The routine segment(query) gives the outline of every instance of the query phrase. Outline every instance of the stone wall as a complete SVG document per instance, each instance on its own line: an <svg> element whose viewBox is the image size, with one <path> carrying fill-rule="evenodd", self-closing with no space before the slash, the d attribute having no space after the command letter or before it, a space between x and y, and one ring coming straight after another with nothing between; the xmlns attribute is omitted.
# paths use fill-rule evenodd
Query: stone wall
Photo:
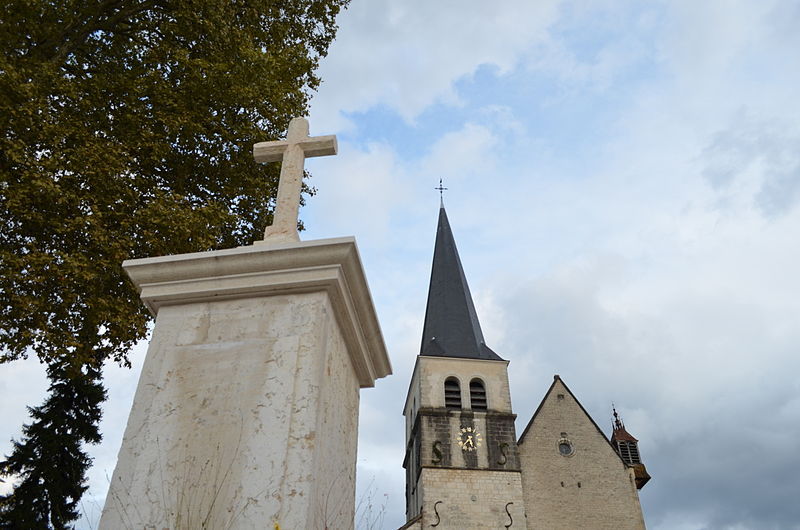
<svg viewBox="0 0 800 530"><path fill-rule="evenodd" d="M440 519L439 529L502 529L513 520L513 528L525 528L525 517L521 486L521 477L519 472L511 472L480 470L434 469L427 468L422 470L421 480L425 494L423 502L423 527L428 528Z"/></svg>
<svg viewBox="0 0 800 530"><path fill-rule="evenodd" d="M547 530L590 528L594 530L643 530L645 526L632 471L621 460L594 423L560 379L556 379L531 423L521 437L519 446L525 503L528 515L528 528ZM567 441L573 452L566 456L561 454L559 445Z"/></svg>
<svg viewBox="0 0 800 530"><path fill-rule="evenodd" d="M511 413L511 399L507 371L508 362L444 357L432 357L418 356L414 383L419 385L419 390L411 389L410 395L418 396L417 408L444 408L444 383L447 378L452 377L457 378L460 384L462 408L470 410L469 382L475 378L480 379L484 384L486 392L488 410L493 411ZM407 409L411 416L415 415L413 410Z"/></svg>
<svg viewBox="0 0 800 530"><path fill-rule="evenodd" d="M285 528L324 527L349 528L353 519L358 399L358 382L326 292L317 292L166 306L160 308L101 523L101 528L193 528L262 527L276 520Z"/></svg>
<svg viewBox="0 0 800 530"><path fill-rule="evenodd" d="M508 382L506 361L496 361L420 356L417 361L405 409L408 441L405 463L407 474L407 519L422 513L427 527L436 520L434 508L436 502L441 501L437 508L440 514L447 513L449 523L441 522L441 528L502 528L510 521L504 507L510 502L509 510L518 525L524 525L524 508L522 502L520 468ZM445 379L457 378L460 384L462 408L458 409L445 409L444 390ZM486 391L487 411L471 410L469 384L474 379L480 379ZM475 444L465 450L460 444L468 438Z"/></svg>
<svg viewBox="0 0 800 530"><path fill-rule="evenodd" d="M354 519L355 497L355 477L357 454L359 397L358 382L343 340L335 321L329 304L325 303L319 309L326 314L317 320L326 323L327 328L323 336L325 342L319 351L328 353L326 362L320 365L320 395L317 414L316 437L318 449L314 454L313 475L316 479L312 504L312 528L346 529L352 527ZM281 525L284 529L292 527Z"/></svg>

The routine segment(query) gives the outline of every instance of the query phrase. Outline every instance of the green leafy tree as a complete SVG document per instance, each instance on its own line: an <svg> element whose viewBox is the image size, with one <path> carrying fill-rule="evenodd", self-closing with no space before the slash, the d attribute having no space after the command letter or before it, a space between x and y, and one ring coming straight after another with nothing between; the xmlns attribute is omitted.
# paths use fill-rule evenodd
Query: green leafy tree
<svg viewBox="0 0 800 530"><path fill-rule="evenodd" d="M76 518L75 505L83 490L88 462L82 444L99 442L98 424L104 392L100 376L103 363L109 358L126 365L129 347L146 336L148 316L120 265L125 259L230 247L253 242L270 220L279 177L275 165L258 165L251 158L252 143L277 138L293 116L306 114L309 97L320 81L314 72L336 33L335 16L350 0L10 0L0 3L0 363L35 355L49 368L50 395L41 407L31 408L32 420L0 468L0 474L21 478L14 492L0 500L0 526L13 517L61 528ZM45 453L70 473L54 474ZM76 424L55 417L60 412Z"/></svg>

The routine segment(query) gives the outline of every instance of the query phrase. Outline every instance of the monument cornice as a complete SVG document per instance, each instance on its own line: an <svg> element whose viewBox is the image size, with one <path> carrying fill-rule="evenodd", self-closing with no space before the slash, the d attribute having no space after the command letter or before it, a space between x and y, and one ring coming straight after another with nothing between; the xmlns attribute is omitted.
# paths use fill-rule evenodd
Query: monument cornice
<svg viewBox="0 0 800 530"><path fill-rule="evenodd" d="M375 379L391 375L391 367L360 257L354 238L345 237L301 242L258 242L251 246L207 252L128 260L123 263L123 267L140 292L141 298L155 316L162 306L243 298L323 291L327 293L343 335L361 387L373 387Z"/></svg>

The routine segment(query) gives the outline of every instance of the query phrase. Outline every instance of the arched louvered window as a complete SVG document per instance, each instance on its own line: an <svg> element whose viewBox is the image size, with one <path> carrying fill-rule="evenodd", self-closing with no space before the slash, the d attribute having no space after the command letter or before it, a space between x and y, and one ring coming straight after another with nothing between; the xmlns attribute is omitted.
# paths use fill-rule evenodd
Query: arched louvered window
<svg viewBox="0 0 800 530"><path fill-rule="evenodd" d="M639 455L637 443L632 441L618 440L617 444L620 455L625 462L631 465L641 463L640 455Z"/></svg>
<svg viewBox="0 0 800 530"><path fill-rule="evenodd" d="M473 379L470 383L470 395L471 409L474 411L487 411L487 400L485 388L483 382L479 379Z"/></svg>
<svg viewBox="0 0 800 530"><path fill-rule="evenodd" d="M457 378L450 377L445 380L444 386L445 402L445 407L448 409L462 409L461 398L460 384Z"/></svg>

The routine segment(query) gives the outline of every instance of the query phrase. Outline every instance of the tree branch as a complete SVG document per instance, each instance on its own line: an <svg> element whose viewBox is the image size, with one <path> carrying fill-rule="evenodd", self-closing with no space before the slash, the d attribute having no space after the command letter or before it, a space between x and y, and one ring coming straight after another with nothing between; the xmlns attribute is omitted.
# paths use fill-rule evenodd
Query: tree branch
<svg viewBox="0 0 800 530"><path fill-rule="evenodd" d="M51 62L61 62L84 46L90 36L99 31L105 31L113 34L122 22L129 22L138 15L150 9L157 7L157 0L147 0L125 6L126 0L106 0L96 7L95 13L79 16L77 21L66 26L63 31L51 38L36 44L30 53Z"/></svg>

